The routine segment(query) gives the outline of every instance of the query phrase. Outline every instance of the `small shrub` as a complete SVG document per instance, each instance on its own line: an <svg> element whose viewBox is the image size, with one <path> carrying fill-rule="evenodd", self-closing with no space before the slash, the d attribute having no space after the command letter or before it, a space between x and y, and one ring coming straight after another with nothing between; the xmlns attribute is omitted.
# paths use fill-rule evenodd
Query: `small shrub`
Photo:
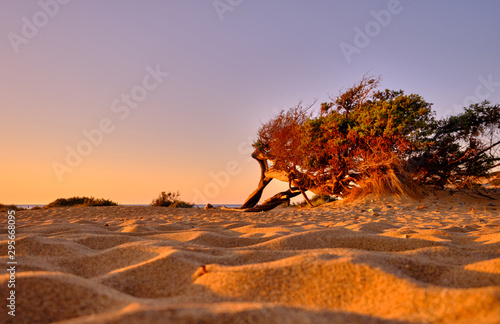
<svg viewBox="0 0 500 324"><path fill-rule="evenodd" d="M179 208L192 208L194 204L191 204L183 201L177 200L170 205L170 207Z"/></svg>
<svg viewBox="0 0 500 324"><path fill-rule="evenodd" d="M335 197L330 196L326 195L316 195L312 198L311 202L314 206L318 206L326 203L335 201L336 200Z"/></svg>
<svg viewBox="0 0 500 324"><path fill-rule="evenodd" d="M152 201L150 205L153 206L161 207L184 208L192 208L193 204L188 203L177 198L181 197L179 192L161 192L161 194L157 198Z"/></svg>
<svg viewBox="0 0 500 324"><path fill-rule="evenodd" d="M110 200L104 199L98 199L91 197L73 197L69 198L59 198L45 206L44 208L64 207L79 206L117 206L117 203Z"/></svg>
<svg viewBox="0 0 500 324"><path fill-rule="evenodd" d="M335 198L327 195L314 195L310 200L313 206L317 206L330 202L335 201ZM306 201L304 199L304 201L290 205L293 207L307 207L308 205Z"/></svg>
<svg viewBox="0 0 500 324"><path fill-rule="evenodd" d="M9 210L13 210L17 211L21 209L19 208L15 205L6 205L0 204L0 212L5 212Z"/></svg>
<svg viewBox="0 0 500 324"><path fill-rule="evenodd" d="M117 203L110 200L101 198L99 199L89 198L84 204L84 206L115 206L119 205Z"/></svg>

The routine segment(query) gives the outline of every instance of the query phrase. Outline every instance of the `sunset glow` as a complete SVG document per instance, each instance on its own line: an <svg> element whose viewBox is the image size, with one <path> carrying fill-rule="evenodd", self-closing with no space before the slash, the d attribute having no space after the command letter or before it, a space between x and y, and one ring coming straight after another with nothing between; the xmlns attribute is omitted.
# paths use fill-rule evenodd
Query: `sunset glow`
<svg viewBox="0 0 500 324"><path fill-rule="evenodd" d="M241 1L229 9L222 9L210 1L187 2L137 1L82 1L43 0L39 1L5 1L0 4L2 113L1 117L0 204L45 204L60 197L89 196L108 198L122 204L147 204L162 191L179 191L184 200L196 203L242 203L258 182L259 166L250 158L252 142L260 125L281 110L297 105L301 100L306 104L325 101L367 74L382 76L382 88L400 89L423 96L441 116L458 112L460 107L486 99L496 103L500 102L499 22L500 3L496 1L384 1L380 2L356 1ZM270 195L287 184L276 184L265 191Z"/></svg>

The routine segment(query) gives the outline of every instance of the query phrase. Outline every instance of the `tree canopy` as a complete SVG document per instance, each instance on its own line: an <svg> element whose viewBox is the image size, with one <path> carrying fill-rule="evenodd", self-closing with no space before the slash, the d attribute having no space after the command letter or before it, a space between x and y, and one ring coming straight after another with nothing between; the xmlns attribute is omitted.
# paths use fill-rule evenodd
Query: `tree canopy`
<svg viewBox="0 0 500 324"><path fill-rule="evenodd" d="M405 186L422 183L438 186L448 184L463 185L478 177L486 176L499 162L500 106L484 102L472 105L458 115L437 119L430 103L417 94L406 94L401 90L378 90L380 78L364 77L363 79L328 102L321 103L319 111L301 105L282 112L266 123L259 129L252 156L259 162L262 171L258 188L249 197L242 208L255 208L265 187L273 179L289 182L290 190L280 193L265 203L284 201L307 190L322 195L335 195L343 197L360 188L381 189L398 192L407 190ZM375 179L380 182L371 188Z"/></svg>

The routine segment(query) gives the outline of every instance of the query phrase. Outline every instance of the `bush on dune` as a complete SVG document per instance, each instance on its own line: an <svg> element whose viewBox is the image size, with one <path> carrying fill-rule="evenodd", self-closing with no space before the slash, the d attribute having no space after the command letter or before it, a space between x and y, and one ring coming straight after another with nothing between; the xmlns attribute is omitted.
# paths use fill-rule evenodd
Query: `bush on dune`
<svg viewBox="0 0 500 324"><path fill-rule="evenodd" d="M117 206L117 203L110 200L104 199L98 199L91 197L72 197L70 198L59 198L45 206L44 208L65 207L70 207L77 206L81 207L88 206Z"/></svg>
<svg viewBox="0 0 500 324"><path fill-rule="evenodd" d="M188 203L177 198L181 197L179 192L161 192L161 193L158 198L154 199L151 203L150 205L152 206L161 207L184 208L192 208L193 204Z"/></svg>
<svg viewBox="0 0 500 324"><path fill-rule="evenodd" d="M311 204L314 206L318 206L327 203L332 202L336 200L334 197L327 195L314 195L310 200ZM308 206L308 202L304 200L304 201L296 203L289 205L292 207L304 207Z"/></svg>
<svg viewBox="0 0 500 324"><path fill-rule="evenodd" d="M13 210L17 211L21 209L15 205L8 205L0 204L0 212L5 212L9 210Z"/></svg>

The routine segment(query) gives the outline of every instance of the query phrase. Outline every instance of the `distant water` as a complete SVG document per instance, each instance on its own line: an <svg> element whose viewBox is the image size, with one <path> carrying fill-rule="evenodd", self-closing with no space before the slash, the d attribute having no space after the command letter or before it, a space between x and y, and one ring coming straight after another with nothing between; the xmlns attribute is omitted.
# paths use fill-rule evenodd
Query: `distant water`
<svg viewBox="0 0 500 324"><path fill-rule="evenodd" d="M18 204L14 205L21 209L30 209L36 207L43 207L46 205L31 204L27 205L29 204Z"/></svg>
<svg viewBox="0 0 500 324"><path fill-rule="evenodd" d="M241 206L241 204L212 204L212 206L216 207L220 207L224 206L228 208L240 208ZM192 207L199 208L203 208L207 205L205 204L201 204L203 205L195 205Z"/></svg>

